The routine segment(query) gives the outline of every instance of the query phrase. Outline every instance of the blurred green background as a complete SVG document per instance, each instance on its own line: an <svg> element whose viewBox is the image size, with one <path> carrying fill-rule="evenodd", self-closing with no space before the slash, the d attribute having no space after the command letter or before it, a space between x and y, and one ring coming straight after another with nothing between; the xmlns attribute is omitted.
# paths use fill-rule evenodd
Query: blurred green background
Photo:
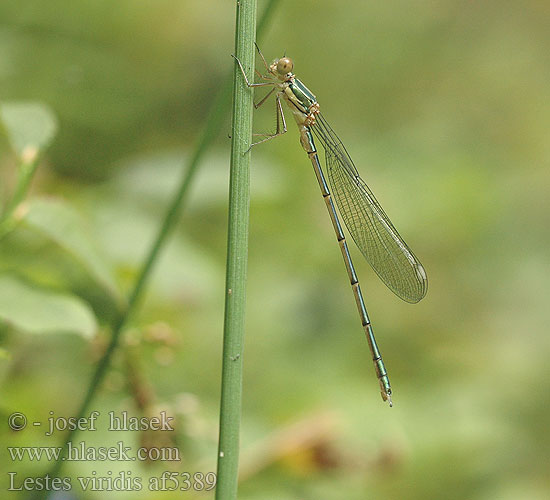
<svg viewBox="0 0 550 500"><path fill-rule="evenodd" d="M429 295L414 307L399 300L379 281L356 249L352 249L373 324L394 387L394 409L382 403L340 254L310 163L301 148L290 112L288 134L253 150L247 321L239 498L259 500L382 499L547 499L550 494L550 378L548 321L550 213L550 3L538 1L334 2L281 0L260 46L268 60L286 54L295 60L295 72L317 96L325 116L340 135L362 175L429 273ZM5 446L58 446L63 435L45 437L43 427L11 432L5 423L9 414L21 410L32 421L75 414L109 333L106 327L118 296L126 296L208 114L212 100L233 67L234 2L20 0L0 2L0 102L29 101L44 103L58 119L58 132L36 171L23 222L0 241L0 292L2 489L10 471L17 472L16 485L49 469L47 460L13 462ZM108 493L116 498L212 498L212 492L149 492L147 479L168 470L206 473L215 470L222 340L230 117L201 167L179 225L157 265L148 292L92 408L103 414L97 431L78 435L90 446L179 446L182 463L68 462L61 475L73 478L73 489L54 498L103 499L105 492L82 492L76 476L118 477L122 473L143 478L143 491ZM125 410L135 417L164 410L176 417L175 433L106 432L107 412ZM0 139L1 193L8 201L16 178L16 158L4 133ZM272 107L256 112L255 129L263 132L275 126ZM50 300L66 312L67 325L47 327Z"/></svg>

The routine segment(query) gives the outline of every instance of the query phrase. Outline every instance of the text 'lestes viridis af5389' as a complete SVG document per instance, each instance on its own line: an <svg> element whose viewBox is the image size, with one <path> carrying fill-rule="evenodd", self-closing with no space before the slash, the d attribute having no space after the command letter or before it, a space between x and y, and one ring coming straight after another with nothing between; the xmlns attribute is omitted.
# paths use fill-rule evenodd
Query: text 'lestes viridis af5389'
<svg viewBox="0 0 550 500"><path fill-rule="evenodd" d="M270 92L254 106L258 109L275 91L277 126L275 134L254 134L265 136L262 140L252 144L251 147L281 135L287 131L286 123L281 103L282 97L292 111L300 132L300 141L311 161L336 234L371 353L383 400L392 405L390 382L371 325L356 273L346 241L332 198L336 199L336 204L348 230L359 249L383 282L400 298L411 303L416 303L425 296L427 289L427 275L422 265L401 237L365 182L361 178L352 160L341 141L320 112L320 107L315 96L293 73L293 61L287 57L283 57L268 64L256 45L267 72L266 76L256 72L265 82L250 83L239 59L234 56L248 87L273 87ZM321 143L325 151L326 169L332 191L332 196L323 172L315 144L314 138Z"/></svg>

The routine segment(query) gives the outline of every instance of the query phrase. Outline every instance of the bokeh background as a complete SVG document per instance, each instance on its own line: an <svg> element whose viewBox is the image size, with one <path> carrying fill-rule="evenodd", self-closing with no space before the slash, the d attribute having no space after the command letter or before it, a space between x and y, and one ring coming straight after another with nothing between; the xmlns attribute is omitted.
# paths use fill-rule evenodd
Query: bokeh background
<svg viewBox="0 0 550 500"><path fill-rule="evenodd" d="M394 387L394 408L383 405L339 251L310 164L301 147L289 112L289 134L253 150L246 345L245 349L240 498L257 500L382 499L546 499L550 494L550 379L548 322L550 218L550 3L539 1L328 2L280 0L260 45L268 60L285 54L295 59L295 73L315 92L325 115L345 143L361 173L429 273L429 295L415 306L400 301L379 281L356 249L352 249L377 337ZM214 98L233 68L234 2L21 0L0 2L0 100L43 103L58 119L58 132L40 164L27 200L32 215L0 241L0 277L11 302L0 306L2 423L14 411L22 411L32 421L74 414L88 386L92 370L107 341L116 298L128 292L207 117ZM215 470L221 368L230 116L201 166L177 229L157 265L144 302L128 328L103 387L91 406L102 415L97 431L78 435L88 446L178 446L182 453L181 463L75 462L65 464L62 475L73 478L73 489L54 498L104 499L106 492L82 492L75 477L143 477L143 491L109 492L115 498L213 498L212 492L148 492L147 480L167 470L207 473ZM47 472L49 461L12 461L5 446L57 446L63 436L44 437L44 429L30 427L16 434L1 424L3 490L10 470L18 473L15 483ZM164 410L177 418L174 433L106 432L108 411L140 416ZM4 133L0 139L1 192L6 201L13 191L17 160ZM63 297L79 310L72 328L46 327L52 311L46 305ZM273 108L269 105L255 114L255 129L265 132L274 126Z"/></svg>

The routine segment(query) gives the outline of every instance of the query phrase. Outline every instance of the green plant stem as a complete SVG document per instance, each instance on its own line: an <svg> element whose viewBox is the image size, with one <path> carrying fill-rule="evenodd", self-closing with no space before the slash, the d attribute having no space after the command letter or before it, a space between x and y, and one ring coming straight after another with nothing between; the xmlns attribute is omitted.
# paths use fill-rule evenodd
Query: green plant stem
<svg viewBox="0 0 550 500"><path fill-rule="evenodd" d="M105 375L112 356L118 345L121 333L139 302L159 253L180 215L188 191L204 153L216 137L222 125L233 86L232 77L224 84L214 100L204 129L196 144L195 148L185 167L183 176L179 186L166 212L163 223L150 249L137 277L135 284L129 296L126 308L116 317L112 324L112 335L109 344L102 357L97 364L84 399L76 415L77 419L85 416L94 397ZM68 443L72 441L77 433L77 429L69 432L65 438L62 454L56 462L49 473L50 477L56 477L62 468ZM265 30L268 20L273 13L275 7L279 0L270 0L264 11L258 26L258 36Z"/></svg>
<svg viewBox="0 0 550 500"><path fill-rule="evenodd" d="M217 477L216 500L232 500L237 499L239 447L239 433L241 416L243 349L245 323L246 279L248 250L250 145L252 136L253 93L244 83L237 64L235 64L231 159L230 175L228 232L224 330L222 379ZM235 53L246 69L254 67L254 48L256 21L256 0L242 0L237 3Z"/></svg>

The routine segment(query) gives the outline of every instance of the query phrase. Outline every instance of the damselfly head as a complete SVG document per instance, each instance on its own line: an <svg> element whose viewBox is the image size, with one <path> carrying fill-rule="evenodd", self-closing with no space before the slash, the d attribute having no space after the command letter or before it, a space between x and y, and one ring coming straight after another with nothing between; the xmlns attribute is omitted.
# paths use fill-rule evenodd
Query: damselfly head
<svg viewBox="0 0 550 500"><path fill-rule="evenodd" d="M292 75L293 65L293 60L287 57L282 57L281 59L275 60L271 66L273 72L280 80L285 80Z"/></svg>

